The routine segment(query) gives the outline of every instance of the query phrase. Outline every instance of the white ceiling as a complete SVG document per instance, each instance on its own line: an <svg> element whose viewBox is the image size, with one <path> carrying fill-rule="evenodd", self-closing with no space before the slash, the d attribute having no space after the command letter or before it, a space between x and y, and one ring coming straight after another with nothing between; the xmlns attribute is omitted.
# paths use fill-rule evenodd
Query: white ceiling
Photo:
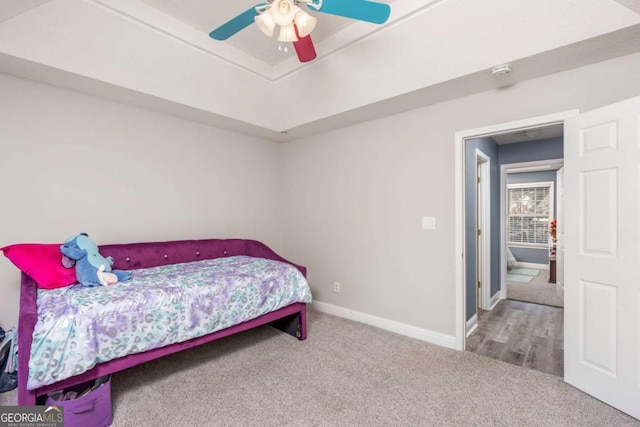
<svg viewBox="0 0 640 427"><path fill-rule="evenodd" d="M564 124L555 124L546 126L527 129L520 129L516 131L503 133L499 134L491 135L492 139L499 145L533 141L562 137L564 133Z"/></svg>
<svg viewBox="0 0 640 427"><path fill-rule="evenodd" d="M15 16L19 15L39 6L51 0L4 0L0 5L0 23Z"/></svg>
<svg viewBox="0 0 640 427"><path fill-rule="evenodd" d="M303 65L292 55L281 61L274 42L252 27L222 43L208 37L209 31L251 5L243 0L5 0L0 3L0 71L255 135L283 141L491 89L640 51L640 6L637 0L546 0L524 1L500 0L405 0L391 3L392 11L389 21L380 26L317 13L319 24L313 35L319 58ZM514 67L510 75L495 79L489 74L492 66L509 62Z"/></svg>

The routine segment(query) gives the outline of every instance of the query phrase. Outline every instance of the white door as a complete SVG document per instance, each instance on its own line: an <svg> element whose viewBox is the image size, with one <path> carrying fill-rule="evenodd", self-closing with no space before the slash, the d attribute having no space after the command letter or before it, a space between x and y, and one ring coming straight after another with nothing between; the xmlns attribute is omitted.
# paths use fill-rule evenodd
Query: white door
<svg viewBox="0 0 640 427"><path fill-rule="evenodd" d="M556 221L557 219L556 228L556 287L557 295L564 301L564 209L564 168L560 168L557 172L556 185Z"/></svg>
<svg viewBox="0 0 640 427"><path fill-rule="evenodd" d="M564 277L565 293L565 378L566 382L635 417L640 418L640 239L640 213L638 203L640 196L640 98L634 98L567 119L565 125L564 217L565 263Z"/></svg>

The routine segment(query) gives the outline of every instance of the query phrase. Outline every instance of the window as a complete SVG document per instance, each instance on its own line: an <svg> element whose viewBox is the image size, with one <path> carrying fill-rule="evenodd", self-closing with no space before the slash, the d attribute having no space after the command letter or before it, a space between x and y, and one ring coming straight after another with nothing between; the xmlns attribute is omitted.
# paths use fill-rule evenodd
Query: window
<svg viewBox="0 0 640 427"><path fill-rule="evenodd" d="M507 228L508 244L512 245L542 247L548 246L549 240L549 226L553 213L553 182L537 182L539 183L507 184Z"/></svg>

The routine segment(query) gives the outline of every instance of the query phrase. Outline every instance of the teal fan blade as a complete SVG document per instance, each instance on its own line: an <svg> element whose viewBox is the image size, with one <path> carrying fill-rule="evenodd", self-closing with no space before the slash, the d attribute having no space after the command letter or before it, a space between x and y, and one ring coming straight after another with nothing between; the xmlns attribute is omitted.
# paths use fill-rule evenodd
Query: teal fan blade
<svg viewBox="0 0 640 427"><path fill-rule="evenodd" d="M261 3L245 11L209 33L210 37L217 40L225 40L239 32L250 25L254 23L254 17L258 15L256 8L267 4L265 3Z"/></svg>
<svg viewBox="0 0 640 427"><path fill-rule="evenodd" d="M323 0L321 9L316 9L308 4L307 7L311 10L317 10L324 13L336 15L354 19L378 24L382 24L386 22L390 15L390 7L388 4L380 3L364 0Z"/></svg>

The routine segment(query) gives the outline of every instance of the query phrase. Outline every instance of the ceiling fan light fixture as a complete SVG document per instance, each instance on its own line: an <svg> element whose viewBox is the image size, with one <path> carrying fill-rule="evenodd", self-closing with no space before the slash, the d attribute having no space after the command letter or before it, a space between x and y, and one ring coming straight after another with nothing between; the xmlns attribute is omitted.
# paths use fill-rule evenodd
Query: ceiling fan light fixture
<svg viewBox="0 0 640 427"><path fill-rule="evenodd" d="M271 6L269 10L270 13L276 23L281 26L285 26L292 23L296 12L297 7L289 0L275 0Z"/></svg>
<svg viewBox="0 0 640 427"><path fill-rule="evenodd" d="M278 41L283 42L294 42L298 41L298 36L297 38L293 22L288 25L281 26Z"/></svg>
<svg viewBox="0 0 640 427"><path fill-rule="evenodd" d="M316 25L317 19L302 10L298 8L298 10L295 15L295 23L300 37L306 37L312 32Z"/></svg>
<svg viewBox="0 0 640 427"><path fill-rule="evenodd" d="M259 29L265 34L270 37L272 37L273 33L276 23L271 15L268 10L259 15L254 17L254 20Z"/></svg>

